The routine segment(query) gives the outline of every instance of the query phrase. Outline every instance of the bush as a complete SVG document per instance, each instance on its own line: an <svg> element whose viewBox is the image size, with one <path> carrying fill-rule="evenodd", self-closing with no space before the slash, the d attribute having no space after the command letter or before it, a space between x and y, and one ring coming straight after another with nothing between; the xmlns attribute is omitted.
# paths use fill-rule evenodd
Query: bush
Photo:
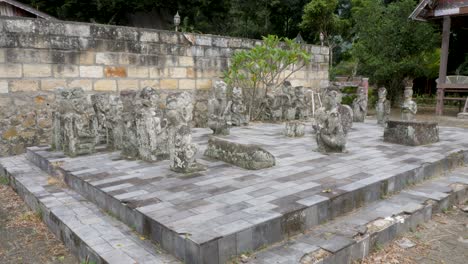
<svg viewBox="0 0 468 264"><path fill-rule="evenodd" d="M263 43L249 50L242 50L234 54L231 60L231 65L225 75L225 79L230 88L234 87L238 87L242 88L249 115L253 119L257 117L256 109L265 98L270 91L274 91L286 80L293 74L302 68L310 62L311 57L301 46L292 39L282 38L272 35L263 38Z"/></svg>

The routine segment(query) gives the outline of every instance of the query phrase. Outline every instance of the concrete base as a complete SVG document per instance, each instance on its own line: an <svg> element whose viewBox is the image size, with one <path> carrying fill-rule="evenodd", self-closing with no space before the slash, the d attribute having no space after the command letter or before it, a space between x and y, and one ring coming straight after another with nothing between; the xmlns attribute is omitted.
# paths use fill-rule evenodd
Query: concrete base
<svg viewBox="0 0 468 264"><path fill-rule="evenodd" d="M405 145L410 146L417 146L429 144L439 142L439 131L438 124L434 122L408 121L393 120L389 120L385 129L384 134L384 141L387 142Z"/></svg>

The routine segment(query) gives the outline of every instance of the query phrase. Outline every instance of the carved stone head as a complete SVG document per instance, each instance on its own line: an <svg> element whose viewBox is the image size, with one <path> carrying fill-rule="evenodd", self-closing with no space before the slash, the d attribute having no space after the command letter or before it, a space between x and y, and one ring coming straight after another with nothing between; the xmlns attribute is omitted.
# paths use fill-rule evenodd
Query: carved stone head
<svg viewBox="0 0 468 264"><path fill-rule="evenodd" d="M190 93L186 92L178 93L171 94L167 97L166 104L167 116L168 120L171 125L176 126L182 124L188 124L192 120L193 108L192 97Z"/></svg>
<svg viewBox="0 0 468 264"><path fill-rule="evenodd" d="M406 87L404 91L404 99L407 100L411 100L413 95L413 91L412 87Z"/></svg>
<svg viewBox="0 0 468 264"><path fill-rule="evenodd" d="M305 90L303 86L298 86L294 88L295 96L300 99L304 99L305 95Z"/></svg>
<svg viewBox="0 0 468 264"><path fill-rule="evenodd" d="M379 87L378 94L379 99L386 99L387 93L387 91L385 87L381 87L380 89Z"/></svg>
<svg viewBox="0 0 468 264"><path fill-rule="evenodd" d="M288 81L284 81L281 87L282 88L282 92L285 94L287 94L291 93L292 86L290 82Z"/></svg>
<svg viewBox="0 0 468 264"><path fill-rule="evenodd" d="M227 84L223 81L216 81L214 87L214 94L215 98L220 99L225 99L227 94Z"/></svg>
<svg viewBox="0 0 468 264"><path fill-rule="evenodd" d="M232 96L234 100L239 101L237 100L242 100L243 98L243 96L242 89L238 87L234 87L232 91Z"/></svg>
<svg viewBox="0 0 468 264"><path fill-rule="evenodd" d="M341 93L337 92L339 91L332 90L328 90L326 93L324 100L324 105L327 110L330 110L336 108L341 101Z"/></svg>
<svg viewBox="0 0 468 264"><path fill-rule="evenodd" d="M141 101L142 106L147 107L156 107L158 98L157 91L151 87L145 87L140 91L138 96Z"/></svg>
<svg viewBox="0 0 468 264"><path fill-rule="evenodd" d="M109 108L108 101L109 103L109 95L105 94L93 94L91 98L95 111L100 112L107 112Z"/></svg>
<svg viewBox="0 0 468 264"><path fill-rule="evenodd" d="M333 108L329 113L328 126L329 132L335 131L339 129L341 126L341 121L339 117L339 113L337 108Z"/></svg>
<svg viewBox="0 0 468 264"><path fill-rule="evenodd" d="M91 105L88 101L83 89L78 87L76 87L68 90L68 98L67 98L73 111L74 111L79 114L90 114L94 113L93 109Z"/></svg>

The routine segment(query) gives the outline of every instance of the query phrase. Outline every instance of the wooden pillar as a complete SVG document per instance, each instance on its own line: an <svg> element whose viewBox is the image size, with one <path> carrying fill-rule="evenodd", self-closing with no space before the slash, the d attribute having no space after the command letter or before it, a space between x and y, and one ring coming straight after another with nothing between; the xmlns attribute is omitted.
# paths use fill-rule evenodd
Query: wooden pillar
<svg viewBox="0 0 468 264"><path fill-rule="evenodd" d="M447 72L448 54L450 36L451 18L450 16L444 16L443 21L443 26L442 43L440 61L439 76L438 80L437 93L437 98L436 115L442 115L444 108L444 98L445 94L443 86L446 81Z"/></svg>

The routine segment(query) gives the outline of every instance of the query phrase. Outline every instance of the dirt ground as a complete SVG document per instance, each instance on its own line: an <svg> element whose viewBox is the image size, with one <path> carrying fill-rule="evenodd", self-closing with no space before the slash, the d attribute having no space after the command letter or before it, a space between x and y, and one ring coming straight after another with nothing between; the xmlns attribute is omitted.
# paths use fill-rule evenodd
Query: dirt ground
<svg viewBox="0 0 468 264"><path fill-rule="evenodd" d="M5 178L0 178L0 263L5 264L72 264L76 264L80 262L73 256L68 251L58 239L51 233L50 233L45 225L41 220L39 214L30 210L17 194L8 186Z"/></svg>
<svg viewBox="0 0 468 264"><path fill-rule="evenodd" d="M428 264L464 264L468 263L468 213L464 212L459 208L455 207L450 210L440 214L435 215L432 220L424 224L420 225L417 229L405 234L401 237L387 245L382 247L359 263L364 264L411 264L415 263ZM415 244L413 247L405 249L399 246L398 243L405 238ZM467 205L459 205L462 207Z"/></svg>

